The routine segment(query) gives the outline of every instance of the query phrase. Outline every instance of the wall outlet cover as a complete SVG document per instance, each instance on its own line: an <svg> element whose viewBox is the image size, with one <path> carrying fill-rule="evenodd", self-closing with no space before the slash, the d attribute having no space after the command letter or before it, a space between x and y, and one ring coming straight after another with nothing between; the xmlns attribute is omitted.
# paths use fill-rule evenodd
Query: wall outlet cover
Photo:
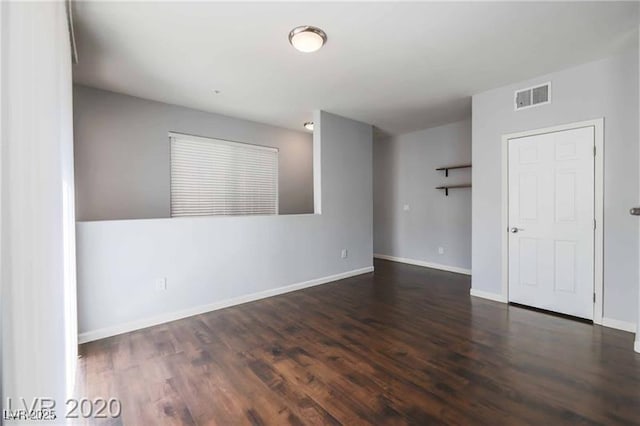
<svg viewBox="0 0 640 426"><path fill-rule="evenodd" d="M348 257L348 250L346 249L342 249L341 254L341 258L344 259Z"/></svg>
<svg viewBox="0 0 640 426"><path fill-rule="evenodd" d="M165 278L160 278L155 281L155 289L159 291L167 290L167 279Z"/></svg>
<svg viewBox="0 0 640 426"><path fill-rule="evenodd" d="M445 251L443 247L438 247L438 252L440 255L444 254Z"/></svg>

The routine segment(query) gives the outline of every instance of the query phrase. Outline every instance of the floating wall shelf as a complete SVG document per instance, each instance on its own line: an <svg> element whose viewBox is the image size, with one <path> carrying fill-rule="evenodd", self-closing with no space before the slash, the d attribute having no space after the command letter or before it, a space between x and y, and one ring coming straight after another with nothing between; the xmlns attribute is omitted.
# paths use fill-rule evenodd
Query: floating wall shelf
<svg viewBox="0 0 640 426"><path fill-rule="evenodd" d="M473 185L469 184L459 184L461 185L456 185L442 186L436 187L436 189L443 190L445 190L445 196L448 196L449 194L449 190L452 189L469 188Z"/></svg>
<svg viewBox="0 0 640 426"><path fill-rule="evenodd" d="M449 190L452 189L467 188L471 188L471 183L466 184L446 185L436 187L436 189L443 190L445 191L445 196L449 196ZM445 171L445 177L449 177L449 170L460 169L470 168L473 166L470 164L461 164L463 165L444 166L435 169L438 171Z"/></svg>
<svg viewBox="0 0 640 426"><path fill-rule="evenodd" d="M440 171L445 171L445 177L448 177L449 173L449 170L458 169L470 168L473 166L470 164L465 164L463 165L458 165L450 166L440 167L435 170Z"/></svg>

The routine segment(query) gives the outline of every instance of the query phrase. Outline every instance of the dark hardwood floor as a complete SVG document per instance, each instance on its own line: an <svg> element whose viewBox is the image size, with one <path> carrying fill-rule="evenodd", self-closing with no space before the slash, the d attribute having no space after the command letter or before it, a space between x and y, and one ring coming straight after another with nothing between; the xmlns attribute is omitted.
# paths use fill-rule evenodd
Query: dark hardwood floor
<svg viewBox="0 0 640 426"><path fill-rule="evenodd" d="M640 424L640 355L633 352L633 334L469 297L470 278L440 271L376 260L374 273L221 310L82 345L79 375L79 397L119 397L123 406L123 417L110 423L132 425L349 424L484 424L489 425Z"/></svg>

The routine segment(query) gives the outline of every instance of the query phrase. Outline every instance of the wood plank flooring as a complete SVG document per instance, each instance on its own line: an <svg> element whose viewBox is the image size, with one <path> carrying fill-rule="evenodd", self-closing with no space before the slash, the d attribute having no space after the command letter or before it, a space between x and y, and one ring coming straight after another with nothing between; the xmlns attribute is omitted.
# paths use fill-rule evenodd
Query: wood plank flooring
<svg viewBox="0 0 640 426"><path fill-rule="evenodd" d="M79 372L78 396L116 398L122 400L123 416L105 423L131 425L317 425L484 424L489 425L640 424L640 355L633 352L633 334L469 297L470 277L376 259L374 273L221 310L82 345Z"/></svg>

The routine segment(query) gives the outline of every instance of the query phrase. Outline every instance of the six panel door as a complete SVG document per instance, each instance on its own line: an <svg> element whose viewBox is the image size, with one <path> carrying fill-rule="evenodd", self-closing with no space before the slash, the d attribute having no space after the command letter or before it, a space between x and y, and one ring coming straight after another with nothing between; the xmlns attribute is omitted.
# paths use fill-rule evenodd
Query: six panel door
<svg viewBox="0 0 640 426"><path fill-rule="evenodd" d="M513 139L509 139L509 301L593 320L594 257L594 127L585 127L569 130Z"/></svg>

